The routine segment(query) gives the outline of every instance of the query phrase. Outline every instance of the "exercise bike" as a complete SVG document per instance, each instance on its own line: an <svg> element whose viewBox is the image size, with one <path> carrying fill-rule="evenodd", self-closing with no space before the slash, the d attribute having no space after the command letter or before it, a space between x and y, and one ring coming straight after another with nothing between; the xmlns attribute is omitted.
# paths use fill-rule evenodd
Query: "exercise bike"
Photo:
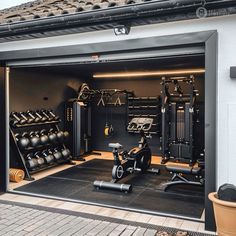
<svg viewBox="0 0 236 236"><path fill-rule="evenodd" d="M147 141L147 136L143 130L140 130L141 139L140 139L138 147L133 148L129 151L118 152L123 148L121 144L117 143L109 143L109 147L113 149L114 163L112 170L112 179L110 182L100 181L94 181L94 186L98 189L102 188L107 189L117 190L127 192L127 193L132 191L132 184L122 184L116 183L128 175L136 172L157 174L161 171L158 169L150 169L152 154Z"/></svg>

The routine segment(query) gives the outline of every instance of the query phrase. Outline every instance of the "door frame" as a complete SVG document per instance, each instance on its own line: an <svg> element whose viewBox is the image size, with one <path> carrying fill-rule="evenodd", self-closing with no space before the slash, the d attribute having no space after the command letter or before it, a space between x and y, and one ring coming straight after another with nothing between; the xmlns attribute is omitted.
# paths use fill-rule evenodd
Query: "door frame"
<svg viewBox="0 0 236 236"><path fill-rule="evenodd" d="M1 52L0 53L0 61L6 65L25 60L26 62L32 60L38 60L44 63L53 58L63 57L66 61L68 56L90 55L102 52L105 53L113 53L129 51L136 52L139 50L164 49L163 48L173 49L177 47L186 47L203 46L205 49L205 126L205 192L205 229L215 231L215 224L213 208L211 203L208 199L208 194L211 192L216 191L216 160L217 119L217 108L216 104L217 92L217 60L218 38L217 31L213 30L214 31L206 31L183 34L171 35L137 39L133 39L110 42L98 43L83 45L75 45L47 48L42 48ZM9 89L8 85L9 81L9 75L0 81L1 113L6 115L0 117L2 124L6 124L5 127L0 126L0 137L6 137L6 139L0 139L0 146L1 154L6 157L0 166L0 175L1 179L6 179L5 183L1 183L0 190L3 191L7 191L8 171L9 155L9 135L7 131L9 128Z"/></svg>

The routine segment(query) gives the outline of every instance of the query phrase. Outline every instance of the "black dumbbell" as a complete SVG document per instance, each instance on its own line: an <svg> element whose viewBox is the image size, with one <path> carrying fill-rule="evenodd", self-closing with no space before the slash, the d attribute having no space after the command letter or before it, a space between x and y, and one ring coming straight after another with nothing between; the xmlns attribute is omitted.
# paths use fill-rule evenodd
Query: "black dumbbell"
<svg viewBox="0 0 236 236"><path fill-rule="evenodd" d="M10 126L12 127L16 127L16 126L19 122L15 119L11 117L10 118Z"/></svg>
<svg viewBox="0 0 236 236"><path fill-rule="evenodd" d="M27 116L24 112L19 112L19 113L22 118L22 119L26 120L26 123L30 124L34 122L34 120L32 118L28 117Z"/></svg>
<svg viewBox="0 0 236 236"><path fill-rule="evenodd" d="M54 119L54 118L48 115L47 112L47 111L42 109L40 113L45 117L46 117L47 121L53 121Z"/></svg>
<svg viewBox="0 0 236 236"><path fill-rule="evenodd" d="M56 148L52 150L49 151L53 154L53 155L56 160L58 161L62 159L63 157L62 153Z"/></svg>
<svg viewBox="0 0 236 236"><path fill-rule="evenodd" d="M43 152L42 150L42 155L45 160L47 164L53 163L54 161L54 156L50 151L46 150L44 150Z"/></svg>
<svg viewBox="0 0 236 236"><path fill-rule="evenodd" d="M58 121L60 120L60 117L55 115L56 114L52 111L54 110L46 110L47 114L53 119L51 120Z"/></svg>
<svg viewBox="0 0 236 236"><path fill-rule="evenodd" d="M39 111L35 111L35 115L40 119L40 122L46 122L47 120L47 118L41 115Z"/></svg>
<svg viewBox="0 0 236 236"><path fill-rule="evenodd" d="M35 157L37 161L39 166L41 166L45 164L45 160L42 156L42 153L38 151L38 152L35 153L34 156Z"/></svg>
<svg viewBox="0 0 236 236"><path fill-rule="evenodd" d="M48 133L48 136L51 143L56 144L58 142L57 137L57 136L56 132L52 129L50 129Z"/></svg>
<svg viewBox="0 0 236 236"><path fill-rule="evenodd" d="M20 118L18 113L14 112L11 112L10 116L11 118L10 124L14 127L18 124L22 124L20 125L26 124L26 120Z"/></svg>
<svg viewBox="0 0 236 236"><path fill-rule="evenodd" d="M35 115L34 116L33 111L29 111L29 110L26 112L29 117L31 117L32 120L33 118L34 123L37 123L41 121L41 119Z"/></svg>
<svg viewBox="0 0 236 236"><path fill-rule="evenodd" d="M64 131L64 140L65 142L69 140L69 137L70 135L68 131Z"/></svg>
<svg viewBox="0 0 236 236"><path fill-rule="evenodd" d="M62 149L61 151L62 155L65 160L69 160L72 159L71 153L69 149Z"/></svg>
<svg viewBox="0 0 236 236"><path fill-rule="evenodd" d="M45 145L49 143L49 138L47 134L46 135L47 131L44 129L39 132L40 134L40 141L42 145Z"/></svg>
<svg viewBox="0 0 236 236"><path fill-rule="evenodd" d="M31 118L26 116L26 114L22 112L19 113L22 118L22 119L26 120L26 123L30 124L34 122L35 121Z"/></svg>
<svg viewBox="0 0 236 236"><path fill-rule="evenodd" d="M16 127L16 125L20 123L20 118L16 116L16 114L15 113L11 113L10 116L10 124L12 127Z"/></svg>
<svg viewBox="0 0 236 236"><path fill-rule="evenodd" d="M36 132L31 131L29 135L30 142L32 147L36 147L39 146L41 141L40 142L40 138Z"/></svg>
<svg viewBox="0 0 236 236"><path fill-rule="evenodd" d="M26 160L26 167L31 170L37 168L39 165L37 159L33 157L33 153L29 153L28 155L27 153Z"/></svg>
<svg viewBox="0 0 236 236"><path fill-rule="evenodd" d="M17 133L16 135L15 133L15 137L19 147L21 148L19 149L25 149L29 147L30 143L30 141L28 137L27 138L28 134L26 132L21 135Z"/></svg>

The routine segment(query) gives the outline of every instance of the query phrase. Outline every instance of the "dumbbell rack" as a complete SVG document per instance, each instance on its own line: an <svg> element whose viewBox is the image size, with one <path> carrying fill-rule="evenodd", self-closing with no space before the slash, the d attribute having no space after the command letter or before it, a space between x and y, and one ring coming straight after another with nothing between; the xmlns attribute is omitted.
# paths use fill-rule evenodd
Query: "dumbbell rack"
<svg viewBox="0 0 236 236"><path fill-rule="evenodd" d="M32 128L38 127L42 128L43 127L47 127L47 126L51 128L53 127L56 131L60 130L58 125L62 121L58 120L60 121L51 121L39 123L24 124L22 125L18 124L14 127L10 127L11 139L15 146L20 159L20 161L25 172L25 180L32 181L35 179L32 176L32 175L41 171L46 170L59 165L61 164L65 164L65 163L73 165L76 164L71 160L63 160L63 159L53 163L47 164L41 165L43 166L38 167L34 170L32 170L28 169L26 164L25 157L28 153L36 151L44 150L44 149L56 147L60 146L65 149L66 147L64 143L59 144L51 144L51 143L44 145L40 145L36 147L29 147L24 150L20 149L20 148L17 141L15 137L15 134L19 132L19 130L26 129L30 129L30 127L32 132Z"/></svg>
<svg viewBox="0 0 236 236"><path fill-rule="evenodd" d="M161 107L160 98L158 97L140 97L128 96L127 113L127 117L128 123L130 122L132 118L138 117L143 118L151 118L153 119L153 123L150 131L148 131L149 134L156 135L160 134L161 116ZM141 133L138 131L126 130L130 133Z"/></svg>

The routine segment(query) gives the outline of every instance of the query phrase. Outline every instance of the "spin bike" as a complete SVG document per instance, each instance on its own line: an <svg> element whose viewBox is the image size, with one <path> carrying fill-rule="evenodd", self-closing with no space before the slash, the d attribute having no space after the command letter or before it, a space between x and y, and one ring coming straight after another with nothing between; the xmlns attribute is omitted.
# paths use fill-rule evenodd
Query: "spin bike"
<svg viewBox="0 0 236 236"><path fill-rule="evenodd" d="M112 179L110 182L100 181L94 181L94 186L98 189L102 188L107 189L123 191L128 193L132 191L132 184L120 184L117 182L130 174L137 173L137 172L144 173L148 173L157 174L161 171L158 169L150 169L152 154L147 141L147 137L144 131L140 130L141 139L140 139L138 147L133 148L129 151L124 151L120 153L118 151L122 149L122 145L118 143L109 143L109 147L113 149L114 163L112 170Z"/></svg>

